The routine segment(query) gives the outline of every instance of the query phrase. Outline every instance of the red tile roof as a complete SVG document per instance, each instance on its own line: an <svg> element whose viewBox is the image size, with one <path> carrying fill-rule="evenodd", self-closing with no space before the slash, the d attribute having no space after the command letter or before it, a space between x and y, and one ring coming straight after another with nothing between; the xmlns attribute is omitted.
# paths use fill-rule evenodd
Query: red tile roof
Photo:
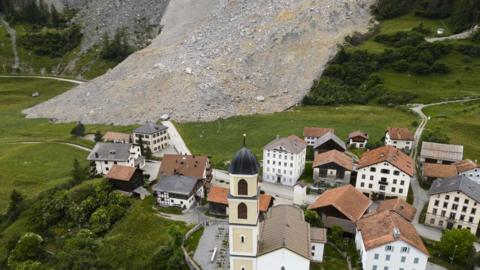
<svg viewBox="0 0 480 270"><path fill-rule="evenodd" d="M304 137L321 137L327 133L330 132L334 133L336 131L332 128L326 128L308 127L304 127L304 129L303 133Z"/></svg>
<svg viewBox="0 0 480 270"><path fill-rule="evenodd" d="M356 131L354 131L349 134L348 137L350 139L358 137L360 137L366 140L369 138L368 134L365 132L358 130Z"/></svg>
<svg viewBox="0 0 480 270"><path fill-rule="evenodd" d="M199 178L200 179L204 177L204 173L208 162L208 156L183 155L179 155L167 154L163 158L161 164L160 171L159 175L171 175L180 174L186 176Z"/></svg>
<svg viewBox="0 0 480 270"><path fill-rule="evenodd" d="M211 203L215 203L219 204L228 205L228 199L229 189L227 188L220 187L216 186L212 186L207 196L207 201ZM270 195L266 194L261 194L259 197L259 211L262 212L267 212L273 199L274 198Z"/></svg>
<svg viewBox="0 0 480 270"><path fill-rule="evenodd" d="M457 169L456 166L452 165L443 164L431 163L424 163L422 168L424 177L442 178L446 178L458 175Z"/></svg>
<svg viewBox="0 0 480 270"><path fill-rule="evenodd" d="M414 139L414 134L407 128L389 128L387 131L387 132L392 140L396 140L413 141Z"/></svg>
<svg viewBox="0 0 480 270"><path fill-rule="evenodd" d="M387 162L398 168L400 170L413 177L415 171L414 164L413 160L408 155L392 146L387 145L364 153L358 163L358 169L369 166L377 164L383 162Z"/></svg>
<svg viewBox="0 0 480 270"><path fill-rule="evenodd" d="M416 211L416 210L412 205L408 204L405 200L398 198L394 199L391 199L382 201L379 205L377 209L377 212L386 211L393 211L395 212L407 220L411 222L414 218Z"/></svg>
<svg viewBox="0 0 480 270"><path fill-rule="evenodd" d="M136 168L134 167L117 165L113 165L112 167L106 176L107 179L111 179L125 181L130 181L136 170Z"/></svg>
<svg viewBox="0 0 480 270"><path fill-rule="evenodd" d="M317 209L328 206L332 206L334 207L349 219L354 222L360 219L367 210L371 203L371 201L364 195L360 192L355 189L352 185L346 185L344 186L327 190L316 199L315 202L308 207L310 209Z"/></svg>
<svg viewBox="0 0 480 270"><path fill-rule="evenodd" d="M326 164L331 163L335 163L341 166L347 170L352 171L353 169L353 158L344 153L337 150L330 150L330 151L322 153L317 154L314 159L313 164L313 168Z"/></svg>
<svg viewBox="0 0 480 270"><path fill-rule="evenodd" d="M108 131L102 136L103 141L122 141L128 143L130 140L130 134L117 132Z"/></svg>
<svg viewBox="0 0 480 270"><path fill-rule="evenodd" d="M452 164L457 167L456 168L459 173L463 173L463 172L478 168L480 168L480 165L471 160L467 159L466 160L458 161Z"/></svg>

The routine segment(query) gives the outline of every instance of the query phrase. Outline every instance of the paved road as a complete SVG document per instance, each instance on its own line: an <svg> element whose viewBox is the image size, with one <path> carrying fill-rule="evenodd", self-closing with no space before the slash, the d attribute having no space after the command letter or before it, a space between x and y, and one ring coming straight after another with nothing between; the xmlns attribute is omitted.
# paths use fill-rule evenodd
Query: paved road
<svg viewBox="0 0 480 270"><path fill-rule="evenodd" d="M41 79L54 80L59 81L63 81L72 83L77 84L82 84L86 81L82 81L73 79L64 78L60 77L49 76L31 75L0 75L0 78L24 78Z"/></svg>
<svg viewBox="0 0 480 270"><path fill-rule="evenodd" d="M175 148L178 153L183 154L191 155L190 151L186 145L183 139L174 125L171 121L163 121L162 124L168 127L168 132L170 136L171 141L170 142Z"/></svg>

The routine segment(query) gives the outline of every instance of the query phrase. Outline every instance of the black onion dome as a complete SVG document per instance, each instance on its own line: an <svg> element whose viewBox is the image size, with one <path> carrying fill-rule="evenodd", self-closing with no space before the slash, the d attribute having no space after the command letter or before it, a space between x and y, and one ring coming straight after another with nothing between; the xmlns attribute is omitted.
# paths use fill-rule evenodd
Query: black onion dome
<svg viewBox="0 0 480 270"><path fill-rule="evenodd" d="M242 147L235 155L229 167L229 173L233 174L246 175L253 175L258 173L259 169L259 165L255 156L248 148Z"/></svg>

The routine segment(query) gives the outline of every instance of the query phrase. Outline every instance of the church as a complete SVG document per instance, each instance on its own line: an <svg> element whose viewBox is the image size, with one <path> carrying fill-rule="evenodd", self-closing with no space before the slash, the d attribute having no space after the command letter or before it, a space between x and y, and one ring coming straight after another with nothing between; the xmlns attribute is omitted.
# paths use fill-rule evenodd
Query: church
<svg viewBox="0 0 480 270"><path fill-rule="evenodd" d="M266 215L262 222L259 218L259 201L260 189L258 185L259 166L255 156L245 145L235 155L229 167L230 183L230 192L228 196L230 270L310 270L310 261L321 262L323 258L323 250L327 238L325 229L313 228L304 220L303 210L293 205L276 205Z"/></svg>

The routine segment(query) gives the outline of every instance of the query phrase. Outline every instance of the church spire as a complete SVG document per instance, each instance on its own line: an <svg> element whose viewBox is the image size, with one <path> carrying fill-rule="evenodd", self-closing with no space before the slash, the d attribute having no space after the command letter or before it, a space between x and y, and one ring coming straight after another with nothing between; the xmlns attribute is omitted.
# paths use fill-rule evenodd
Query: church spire
<svg viewBox="0 0 480 270"><path fill-rule="evenodd" d="M243 135L243 147L246 147L246 138L247 134L245 132Z"/></svg>

